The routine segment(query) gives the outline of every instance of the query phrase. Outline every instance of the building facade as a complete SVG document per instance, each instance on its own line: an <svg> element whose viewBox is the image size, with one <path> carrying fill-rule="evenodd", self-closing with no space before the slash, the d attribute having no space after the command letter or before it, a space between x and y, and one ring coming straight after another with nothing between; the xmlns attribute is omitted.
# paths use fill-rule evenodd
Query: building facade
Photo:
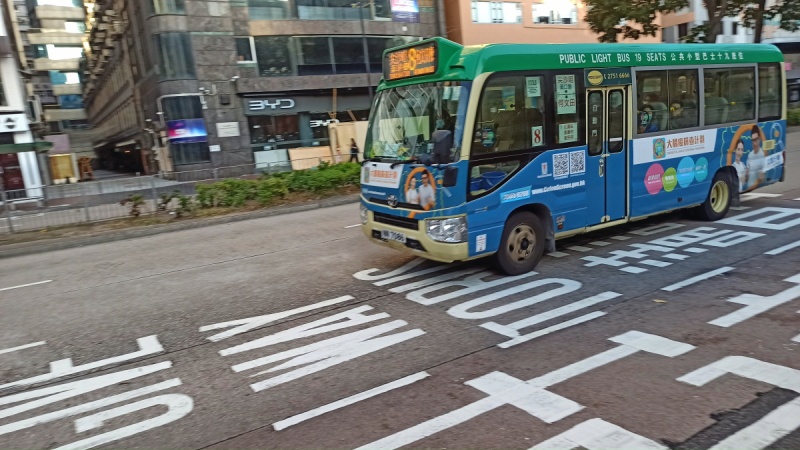
<svg viewBox="0 0 800 450"><path fill-rule="evenodd" d="M497 42L514 43L589 43L598 41L598 35L592 32L584 19L587 7L579 0L509 0L497 1L475 0L447 1L446 16L446 29L448 38L465 45L481 44ZM654 37L644 37L635 42L661 42L660 32Z"/></svg>
<svg viewBox="0 0 800 450"><path fill-rule="evenodd" d="M40 169L42 160L39 153L47 148L36 143L30 125L34 120L34 110L29 102L23 77L30 75L25 70L24 48L19 27L21 21L16 17L20 4L11 0L1 0L0 5L2 19L0 23L0 181L5 201L41 197L43 180Z"/></svg>
<svg viewBox="0 0 800 450"><path fill-rule="evenodd" d="M181 171L257 163L263 164L315 155L330 144L328 123L366 120L375 86L379 83L383 50L394 45L443 34L444 23L437 0L215 0L99 0L92 11L85 94L89 119L98 134L97 150L105 163L129 170L134 166L148 172L159 170ZM112 30L99 28L105 22ZM126 160L119 155L134 155Z"/></svg>

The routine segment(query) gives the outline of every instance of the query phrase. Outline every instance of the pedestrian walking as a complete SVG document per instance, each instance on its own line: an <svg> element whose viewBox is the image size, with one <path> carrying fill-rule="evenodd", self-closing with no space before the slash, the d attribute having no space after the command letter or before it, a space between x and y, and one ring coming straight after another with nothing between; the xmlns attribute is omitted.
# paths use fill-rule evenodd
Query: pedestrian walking
<svg viewBox="0 0 800 450"><path fill-rule="evenodd" d="M349 162L354 162L358 163L359 162L358 157L359 149L354 139L352 138L351 137L350 150L350 158Z"/></svg>

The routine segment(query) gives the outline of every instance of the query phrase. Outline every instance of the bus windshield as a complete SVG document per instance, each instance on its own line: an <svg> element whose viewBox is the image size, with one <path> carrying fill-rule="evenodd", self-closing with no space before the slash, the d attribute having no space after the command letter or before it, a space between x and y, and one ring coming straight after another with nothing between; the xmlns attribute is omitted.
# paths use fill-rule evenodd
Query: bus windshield
<svg viewBox="0 0 800 450"><path fill-rule="evenodd" d="M458 159L462 141L463 130L471 82L441 82L412 85L387 89L380 92L374 108L367 139L367 157L405 161L415 159L437 163L448 163Z"/></svg>

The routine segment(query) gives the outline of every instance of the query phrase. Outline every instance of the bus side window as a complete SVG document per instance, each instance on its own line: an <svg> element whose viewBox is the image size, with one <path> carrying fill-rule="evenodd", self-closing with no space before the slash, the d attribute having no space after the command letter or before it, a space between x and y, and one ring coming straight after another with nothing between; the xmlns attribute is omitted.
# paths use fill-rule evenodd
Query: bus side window
<svg viewBox="0 0 800 450"><path fill-rule="evenodd" d="M476 121L475 132L473 143L473 152L477 154L493 152L502 152L522 149L530 147L531 130L527 123L526 106L528 102L522 98L523 91L526 87L522 76L496 76L488 81L483 91Z"/></svg>
<svg viewBox="0 0 800 450"><path fill-rule="evenodd" d="M689 69L685 70L672 70L668 71L669 83L669 103L670 107L669 116L669 130L677 130L699 126L699 117L697 93L698 88L697 83L698 77L698 73L696 69Z"/></svg>
<svg viewBox="0 0 800 450"><path fill-rule="evenodd" d="M781 115L781 93L782 87L780 71L778 63L759 64L759 120L772 120L779 119Z"/></svg>

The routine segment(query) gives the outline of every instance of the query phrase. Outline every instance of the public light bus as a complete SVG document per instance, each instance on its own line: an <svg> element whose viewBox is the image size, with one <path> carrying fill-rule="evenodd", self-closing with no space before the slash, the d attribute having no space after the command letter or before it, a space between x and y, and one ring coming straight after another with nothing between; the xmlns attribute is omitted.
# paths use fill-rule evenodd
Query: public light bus
<svg viewBox="0 0 800 450"><path fill-rule="evenodd" d="M463 46L441 38L434 38L385 51L384 73L371 114L361 178L361 216L364 234L374 242L442 262L462 261L492 255L498 267L508 275L532 271L545 251L555 251L554 240L688 207L696 218L713 221L723 218L742 193L783 179L786 142L785 78L782 53L772 45L676 44L502 44Z"/></svg>

